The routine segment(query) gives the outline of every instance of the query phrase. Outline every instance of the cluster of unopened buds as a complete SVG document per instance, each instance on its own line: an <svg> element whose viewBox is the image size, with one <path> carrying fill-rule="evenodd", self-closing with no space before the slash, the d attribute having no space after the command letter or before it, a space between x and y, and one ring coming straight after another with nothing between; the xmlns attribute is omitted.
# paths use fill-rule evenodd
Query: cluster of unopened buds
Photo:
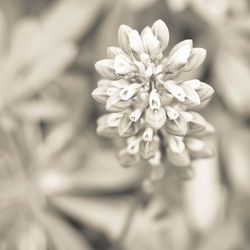
<svg viewBox="0 0 250 250"><path fill-rule="evenodd" d="M151 27L146 27L140 34L128 26L121 25L118 32L119 47L108 47L107 52L108 59L99 60L95 66L97 71L105 78L98 82L98 87L93 91L92 95L96 101L106 105L106 110L111 112L100 117L97 123L97 133L106 136L120 136L126 138L127 146L118 153L121 164L125 166L130 166L144 159L152 166L152 178L160 178L164 171L164 165L169 164L176 166L182 169L189 167L193 159L213 156L213 151L204 138L214 132L214 128L201 115L194 111L206 105L213 95L213 88L207 84L196 79L186 81L176 80L179 73L190 71L195 69L202 64L206 56L206 50L201 48L193 48L192 40L184 40L172 48L167 56L163 55L169 41L169 32L167 26L162 20L158 20Z"/></svg>

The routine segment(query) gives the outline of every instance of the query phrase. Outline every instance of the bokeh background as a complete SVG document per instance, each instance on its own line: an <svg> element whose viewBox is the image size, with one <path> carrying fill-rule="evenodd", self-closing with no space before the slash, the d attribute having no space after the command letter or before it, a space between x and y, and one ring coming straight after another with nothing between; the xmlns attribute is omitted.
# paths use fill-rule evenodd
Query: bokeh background
<svg viewBox="0 0 250 250"><path fill-rule="evenodd" d="M247 0L62 0L0 0L0 250L103 250L107 249L142 250L215 250L250 250L250 72L250 4ZM168 173L158 186L153 197L138 195L139 184L146 168L142 165L126 169L120 166L115 153L121 142L98 137L95 132L97 117L105 111L92 100L91 93L99 78L94 69L95 62L106 57L106 47L117 45L117 32L120 24L127 24L139 30L159 19L165 21L170 31L170 48L183 39L193 39L195 47L205 47L208 53L205 63L195 71L186 75L187 79L198 78L214 87L216 93L208 107L202 111L205 118L215 126L216 133L213 139L217 149L216 155L213 159L199 160L193 163L195 177L185 182L173 173ZM136 198L141 199L125 238L123 228L127 221L129 208Z"/></svg>

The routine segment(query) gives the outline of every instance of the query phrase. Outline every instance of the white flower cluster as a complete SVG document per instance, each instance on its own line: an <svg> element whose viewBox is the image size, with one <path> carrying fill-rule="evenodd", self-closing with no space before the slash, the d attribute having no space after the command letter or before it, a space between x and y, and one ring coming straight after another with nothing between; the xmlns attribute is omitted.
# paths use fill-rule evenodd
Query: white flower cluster
<svg viewBox="0 0 250 250"><path fill-rule="evenodd" d="M106 110L112 112L99 118L97 130L98 134L106 136L117 136L127 137L127 147L119 152L119 157L123 165L133 165L141 159L146 159L151 165L160 166L166 159L174 165L182 167L189 166L192 159L199 157L208 157L212 155L212 151L202 138L214 132L213 126L205 121L203 117L196 112L192 111L208 103L214 92L212 87L196 79L185 81L178 81L174 79L178 73L192 70L201 65L206 56L206 50L201 48L193 48L192 40L182 41L172 48L167 57L163 54L168 45L169 39L169 31L164 21L158 20L151 27L147 27L140 33L125 25L120 26L118 36L120 47L109 47L107 51L108 59L98 61L95 66L97 71L105 78L98 82L98 87L93 91L92 95L96 101L106 105Z"/></svg>

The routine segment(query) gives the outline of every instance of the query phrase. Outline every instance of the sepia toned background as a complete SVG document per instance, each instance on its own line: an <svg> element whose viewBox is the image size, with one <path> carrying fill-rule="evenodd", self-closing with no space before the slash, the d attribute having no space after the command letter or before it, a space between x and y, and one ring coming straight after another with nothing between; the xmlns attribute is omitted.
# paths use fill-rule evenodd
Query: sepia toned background
<svg viewBox="0 0 250 250"><path fill-rule="evenodd" d="M62 0L0 0L0 250L103 250L107 249L142 250L250 250L250 61L250 4L247 0ZM157 187L154 197L140 197L141 203L134 214L128 230L124 233L124 226L127 222L129 208L138 197L138 187L146 166L141 165L126 169L121 166L116 157L116 151L121 144L120 139L112 140L96 136L96 118L105 111L90 96L99 78L94 68L95 62L106 57L106 47L117 45L117 32L120 25L126 24L139 30L161 18L168 26L170 33L170 47L185 39L193 39L195 47L207 48L207 57L203 65L193 72L186 74L188 79L199 79L213 86L215 94L208 107L202 110L204 117L215 126L216 132L213 140L218 150L214 158L193 162L194 176L191 180L184 181L169 172ZM163 203L165 208L161 215L156 213Z"/></svg>

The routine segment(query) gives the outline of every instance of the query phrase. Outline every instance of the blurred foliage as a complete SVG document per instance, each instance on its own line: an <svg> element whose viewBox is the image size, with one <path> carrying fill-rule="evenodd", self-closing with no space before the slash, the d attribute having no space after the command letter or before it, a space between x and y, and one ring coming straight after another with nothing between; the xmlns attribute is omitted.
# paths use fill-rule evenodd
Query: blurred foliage
<svg viewBox="0 0 250 250"><path fill-rule="evenodd" d="M1 0L0 5L0 197L0 250L46 250L135 249L208 250L215 249L228 250L249 250L250 220L250 134L249 130L250 106L250 8L248 0L219 0L215 1L197 0L65 0ZM117 44L117 31L120 24L126 24L138 29L150 24L160 18L168 25L171 35L170 46L184 39L191 38L195 45L208 49L208 56L203 66L187 77L198 78L212 85L217 93L212 102L204 111L204 115L216 128L217 156L213 159L194 162L194 178L188 181L182 181L174 170L169 169L154 190L155 195L138 192L146 167L142 165L127 169L120 166L114 152L114 144L121 145L119 140L114 142L95 136L96 118L104 111L91 100L90 93L95 88L98 77L94 69L94 63L105 57L106 48ZM139 200L129 228L124 232L129 209L135 205L135 199ZM126 237L120 241L122 232Z"/></svg>

